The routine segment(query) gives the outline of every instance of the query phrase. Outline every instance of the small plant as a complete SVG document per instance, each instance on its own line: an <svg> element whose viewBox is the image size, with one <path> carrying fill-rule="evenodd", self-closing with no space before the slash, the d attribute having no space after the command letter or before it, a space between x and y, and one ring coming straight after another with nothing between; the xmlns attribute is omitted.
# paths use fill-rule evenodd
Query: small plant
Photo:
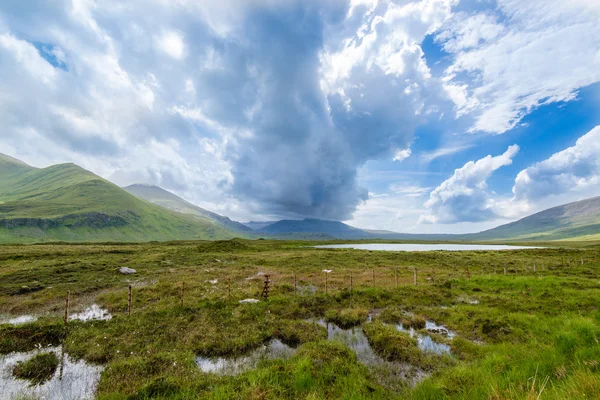
<svg viewBox="0 0 600 400"><path fill-rule="evenodd" d="M34 356L30 359L26 361L17 363L12 372L14 376L20 379L25 379L30 381L32 385L39 385L51 379L57 369L59 362L58 358L54 352L50 352L46 353L40 353Z"/></svg>

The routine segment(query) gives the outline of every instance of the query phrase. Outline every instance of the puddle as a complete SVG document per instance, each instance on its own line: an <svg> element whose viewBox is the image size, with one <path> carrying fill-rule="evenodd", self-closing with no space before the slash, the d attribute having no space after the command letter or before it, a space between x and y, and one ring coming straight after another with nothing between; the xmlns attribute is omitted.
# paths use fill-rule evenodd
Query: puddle
<svg viewBox="0 0 600 400"><path fill-rule="evenodd" d="M349 329L343 329L332 323L328 323L323 320L308 320L326 328L328 332L328 340L335 340L342 343L355 352L358 361L369 368L377 378L379 383L386 387L394 389L398 387L398 383L404 381L414 386L419 382L427 377L426 373L420 369L407 363L391 362L384 359L375 353L361 327L356 327Z"/></svg>
<svg viewBox="0 0 600 400"><path fill-rule="evenodd" d="M113 317L107 310L102 308L95 303L81 312L72 314L69 318L71 320L89 321L92 320L109 320Z"/></svg>
<svg viewBox="0 0 600 400"><path fill-rule="evenodd" d="M431 352L440 355L447 354L451 354L451 349L449 345L436 342L428 335L420 333L411 328L406 328L401 324L397 324L395 328L399 331L408 333L410 337L415 338L419 349L424 352ZM426 321L426 325L425 330L430 333L434 333L442 335L452 339L456 336L455 332L449 330L442 325L438 325L431 321Z"/></svg>
<svg viewBox="0 0 600 400"><path fill-rule="evenodd" d="M240 374L249 370L255 369L261 361L265 360L286 359L291 357L296 353L296 349L290 347L275 338L267 344L253 351L246 355L234 358L220 357L197 357L196 362L201 371L205 373L213 373L219 375L232 376Z"/></svg>
<svg viewBox="0 0 600 400"><path fill-rule="evenodd" d="M67 355L61 352L61 347L50 347L42 350L42 352L53 352L58 356L60 363L53 377L41 385L31 386L29 381L16 378L12 375L12 370L19 361L26 361L40 351L36 350L30 352L12 353L5 356L0 356L0 393L2 399L11 400L28 398L43 399L57 399L66 400L93 399L94 395L103 367L90 365L81 360L77 361L73 360Z"/></svg>
<svg viewBox="0 0 600 400"><path fill-rule="evenodd" d="M456 335L456 333L446 328L445 326L441 325L437 325L435 322L431 321L426 321L426 326L425 328L427 332L440 334L446 336L450 339L453 339Z"/></svg>
<svg viewBox="0 0 600 400"><path fill-rule="evenodd" d="M0 317L0 324L19 325L34 322L39 318L38 316L30 315L21 315L23 316L13 317L14 318L6 317Z"/></svg>

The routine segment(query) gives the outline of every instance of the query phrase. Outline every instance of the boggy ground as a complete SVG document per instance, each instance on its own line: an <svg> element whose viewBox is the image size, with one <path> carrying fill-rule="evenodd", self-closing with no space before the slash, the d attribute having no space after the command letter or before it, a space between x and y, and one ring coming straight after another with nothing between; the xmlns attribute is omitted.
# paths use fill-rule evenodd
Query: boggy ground
<svg viewBox="0 0 600 400"><path fill-rule="evenodd" d="M533 399L600 398L600 247L590 246L522 250L506 252L441 252L413 253L312 249L307 242L237 241L191 242L114 245L70 245L0 246L0 316L13 317L28 314L39 316L38 321L20 325L0 325L0 354L31 350L37 345L62 345L69 356L105 366L96 393L100 399L200 398L223 399L333 398L486 399ZM428 375L415 386L401 380L392 385L375 370L362 364L347 346L327 339L327 330L313 321L324 319L342 327L361 326L375 352L385 360L410 364ZM298 348L295 355L287 359L262 361L257 368L234 377L202 373L196 365L196 356L239 356L274 339ZM419 352L414 339L394 328L395 322L420 330L426 318L457 332L455 339L433 334L434 340L451 345L452 356ZM63 321L66 291L71 293L71 312L77 312L94 303L106 308L114 317L106 321ZM272 279L270 299L256 304L239 304L240 299L259 298L266 272ZM132 316L127 315L128 284L133 286ZM122 265L138 270L133 276L117 272ZM417 287L413 282L413 266L417 268ZM323 269L333 270L327 276L327 294ZM182 281L185 285L183 307L181 303ZM294 273L298 286L294 295Z"/></svg>

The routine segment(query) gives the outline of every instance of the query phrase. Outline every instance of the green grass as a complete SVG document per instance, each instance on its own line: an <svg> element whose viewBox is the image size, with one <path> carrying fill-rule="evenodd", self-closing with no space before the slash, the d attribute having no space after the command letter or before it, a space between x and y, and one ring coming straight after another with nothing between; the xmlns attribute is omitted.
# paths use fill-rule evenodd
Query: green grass
<svg viewBox="0 0 600 400"><path fill-rule="evenodd" d="M230 238L235 235L217 224L170 211L137 198L115 185L73 164L64 164L38 169L0 158L0 243L28 243L62 241L76 242L95 241L137 242L155 240L160 241L180 239L213 239Z"/></svg>
<svg viewBox="0 0 600 400"><path fill-rule="evenodd" d="M304 242L234 240L218 242L179 242L175 243L0 246L0 314L36 314L42 317L34 323L16 327L0 326L0 353L33 350L37 344L61 344L69 356L105 366L97 391L98 399L282 398L319 399L337 398L360 399L535 399L600 398L600 247L574 243L586 247L534 249L505 252L457 252L404 253L312 249ZM353 352L340 343L326 340L326 329L308 321L326 319L345 326L361 326L376 353L388 360L407 362L431 374L414 388L404 381L393 387L381 385L388 378L360 363ZM276 338L299 349L294 357L284 360L265 360L255 369L234 377L203 374L195 365L195 356L240 356ZM433 339L451 345L452 356L421 353L412 339L389 324L401 322L421 330L424 317L444 325L459 335L453 340L437 336ZM66 290L71 292L72 313L96 302L114 314L112 321L70 322L66 328L62 322ZM264 278L260 273L269 273L273 282L269 301L240 305L239 299L259 298ZM127 285L133 285L132 316L127 316ZM116 272L121 265L137 269L137 274L126 276ZM323 269L331 269L326 295ZM418 285L414 287L412 265L418 270ZM181 307L181 282L185 282L184 303ZM348 290L350 270L353 277L353 291ZM294 273L299 287L294 297ZM375 322L365 322L369 311ZM396 267L400 285L394 284ZM314 285L316 294L307 289Z"/></svg>
<svg viewBox="0 0 600 400"><path fill-rule="evenodd" d="M58 366L59 362L58 358L54 352L38 353L27 361L17 363L12 372L15 377L30 381L32 385L40 385L52 378Z"/></svg>

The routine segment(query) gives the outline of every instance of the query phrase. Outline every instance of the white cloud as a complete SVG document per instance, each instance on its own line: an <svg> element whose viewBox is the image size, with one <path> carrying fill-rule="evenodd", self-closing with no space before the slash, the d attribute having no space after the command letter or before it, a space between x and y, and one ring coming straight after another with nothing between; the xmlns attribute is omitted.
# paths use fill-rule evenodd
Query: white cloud
<svg viewBox="0 0 600 400"><path fill-rule="evenodd" d="M600 126L598 126L579 138L573 146L554 154L550 157L523 170L517 175L513 189L514 198L505 206L507 212L515 208L522 213L547 207L553 206L580 199L600 195Z"/></svg>
<svg viewBox="0 0 600 400"><path fill-rule="evenodd" d="M458 116L469 112L476 118L471 131L482 131L500 134L515 127L528 112L544 104L575 99L578 88L600 81L600 2L583 0L497 0L502 19L488 13L481 13L468 16L462 13L457 14L446 24L436 38L454 56L453 63L447 70L446 89L456 105Z"/></svg>
<svg viewBox="0 0 600 400"><path fill-rule="evenodd" d="M401 161L408 158L411 154L412 152L410 148L406 148L408 149L400 149L395 151L393 161Z"/></svg>
<svg viewBox="0 0 600 400"><path fill-rule="evenodd" d="M429 163L436 159L449 155L455 154L462 151L472 148L475 145L471 144L466 144L462 145L452 145L445 147L441 147L435 150L427 152L422 153L420 157L421 160L426 163Z"/></svg>
<svg viewBox="0 0 600 400"><path fill-rule="evenodd" d="M172 31L166 31L160 36L156 39L158 48L163 52L171 57L175 59L180 60L185 57L185 46L183 37L180 32Z"/></svg>
<svg viewBox="0 0 600 400"><path fill-rule="evenodd" d="M487 181L494 171L504 166L512 164L513 159L519 151L519 146L514 145L509 147L504 154L494 157L489 155L475 162L471 161L467 163L461 168L457 169L451 177L438 186L435 190L431 192L429 200L425 203L428 213L422 215L419 221L421 223L438 223L479 222L499 218L494 208L494 201L487 191Z"/></svg>

